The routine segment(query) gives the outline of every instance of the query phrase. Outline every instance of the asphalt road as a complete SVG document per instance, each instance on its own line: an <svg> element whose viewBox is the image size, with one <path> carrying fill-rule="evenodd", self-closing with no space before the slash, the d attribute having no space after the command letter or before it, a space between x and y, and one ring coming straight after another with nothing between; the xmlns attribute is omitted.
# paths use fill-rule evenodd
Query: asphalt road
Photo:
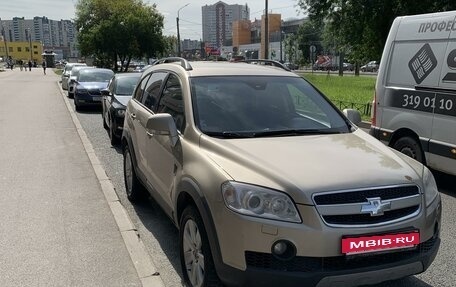
<svg viewBox="0 0 456 287"><path fill-rule="evenodd" d="M167 287L183 286L181 275L178 248L178 231L167 217L151 199L140 205L132 206L126 198L123 177L123 157L119 148L115 148L110 145L108 134L103 128L101 114L101 109L95 109L91 108L77 114L82 126L90 140L100 161L104 166L106 173L111 179L118 195L128 212L156 266L160 273L163 281ZM456 267L454 260L456 253L456 177L437 174L437 180L440 188L443 204L442 237L442 243L436 259L429 269L423 274L377 285L374 287L397 287L412 286L416 287L443 286L447 287L456 285Z"/></svg>

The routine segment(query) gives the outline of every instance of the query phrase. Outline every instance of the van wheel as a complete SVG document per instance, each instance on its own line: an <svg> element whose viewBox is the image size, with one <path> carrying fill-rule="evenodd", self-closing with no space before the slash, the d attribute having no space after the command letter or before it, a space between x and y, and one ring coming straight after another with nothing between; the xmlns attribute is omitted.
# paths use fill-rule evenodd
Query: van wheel
<svg viewBox="0 0 456 287"><path fill-rule="evenodd" d="M144 189L142 185L137 177L134 167L131 153L127 145L124 150L124 177L126 192L127 197L130 202L135 203L139 202L143 198L144 194Z"/></svg>
<svg viewBox="0 0 456 287"><path fill-rule="evenodd" d="M187 286L195 287L212 286L214 287L222 285L216 273L206 232L200 215L194 206L189 205L183 212L180 222L179 239L180 259L185 282Z"/></svg>
<svg viewBox="0 0 456 287"><path fill-rule="evenodd" d="M424 158L422 150L420 145L414 138L406 136L407 137L402 137L400 138L394 143L393 148L414 159L422 163L424 163Z"/></svg>

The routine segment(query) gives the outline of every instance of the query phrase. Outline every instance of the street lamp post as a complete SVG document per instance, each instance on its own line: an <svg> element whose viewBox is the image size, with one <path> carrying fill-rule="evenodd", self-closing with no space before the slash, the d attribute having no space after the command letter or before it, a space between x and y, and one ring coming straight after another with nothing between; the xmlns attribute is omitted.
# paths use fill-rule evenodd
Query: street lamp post
<svg viewBox="0 0 456 287"><path fill-rule="evenodd" d="M268 0L265 0L265 36L264 34L265 42L264 40L265 44L264 49L265 49L264 56L265 59L269 59L269 28L268 9Z"/></svg>
<svg viewBox="0 0 456 287"><path fill-rule="evenodd" d="M32 50L32 39L31 34L29 29L29 39L30 53L30 58L33 59Z"/></svg>
<svg viewBox="0 0 456 287"><path fill-rule="evenodd" d="M6 61L9 57L8 52L7 42L4 28L2 25L2 33L5 49Z"/></svg>
<svg viewBox="0 0 456 287"><path fill-rule="evenodd" d="M284 63L283 62L283 39L284 31L281 30L280 33L280 62Z"/></svg>
<svg viewBox="0 0 456 287"><path fill-rule="evenodd" d="M181 54L181 46L180 39L179 22L179 14L180 10L184 8L190 4L191 3L187 3L187 4L178 9L177 14L176 22L177 26L177 37L178 55L180 58Z"/></svg>

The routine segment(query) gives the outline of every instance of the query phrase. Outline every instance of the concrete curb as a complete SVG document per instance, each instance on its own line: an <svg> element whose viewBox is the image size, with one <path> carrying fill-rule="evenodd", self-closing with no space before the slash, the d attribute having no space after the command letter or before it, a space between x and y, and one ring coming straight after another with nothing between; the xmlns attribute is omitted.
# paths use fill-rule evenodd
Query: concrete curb
<svg viewBox="0 0 456 287"><path fill-rule="evenodd" d="M165 286L154 264L128 214L126 210L121 203L116 193L113 185L96 155L92 145L80 123L70 103L68 98L57 81L60 92L72 119L82 143L90 161L99 182L102 191L113 215L131 259L143 287L163 287Z"/></svg>

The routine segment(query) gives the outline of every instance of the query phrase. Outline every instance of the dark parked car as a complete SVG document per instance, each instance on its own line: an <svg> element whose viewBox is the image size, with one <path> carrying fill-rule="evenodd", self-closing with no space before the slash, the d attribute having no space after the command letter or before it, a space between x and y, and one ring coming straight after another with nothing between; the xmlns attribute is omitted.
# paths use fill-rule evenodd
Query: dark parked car
<svg viewBox="0 0 456 287"><path fill-rule="evenodd" d="M110 81L107 88L101 91L102 97L102 110L103 108L102 116L104 128L108 130L111 142L113 145L117 143L122 134L126 106L131 97L141 75L141 73L120 73L115 75Z"/></svg>
<svg viewBox="0 0 456 287"><path fill-rule="evenodd" d="M95 105L101 105L101 91L107 87L109 81L114 75L113 71L109 69L95 68L90 69L84 69L80 71L78 78L74 85L74 102L76 110L79 111L82 106Z"/></svg>

